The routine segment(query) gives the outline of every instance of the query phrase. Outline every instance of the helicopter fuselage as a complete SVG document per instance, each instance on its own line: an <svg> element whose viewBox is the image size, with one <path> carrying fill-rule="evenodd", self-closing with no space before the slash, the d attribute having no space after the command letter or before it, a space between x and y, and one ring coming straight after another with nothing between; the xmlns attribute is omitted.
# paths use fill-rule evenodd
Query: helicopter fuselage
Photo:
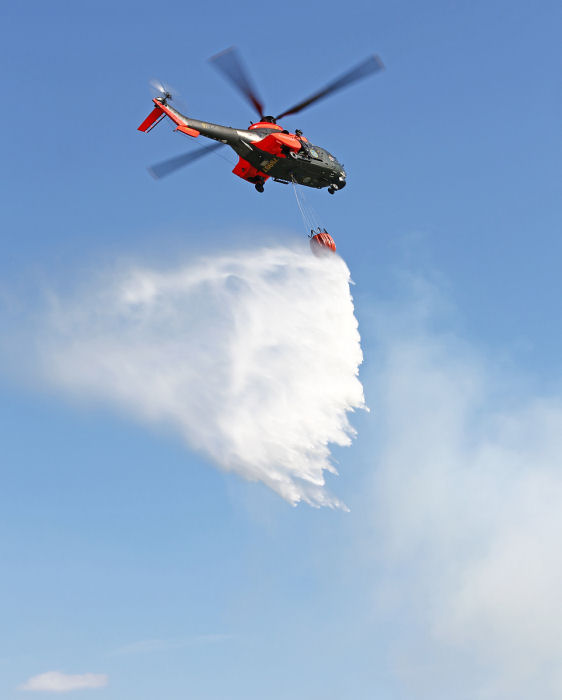
<svg viewBox="0 0 562 700"><path fill-rule="evenodd" d="M142 131L149 131L162 117L167 116L177 125L176 130L193 137L203 136L231 147L239 157L239 161L233 170L234 174L255 185L257 190L262 191L264 182L271 177L276 181L286 183L293 182L306 186L320 189L327 187L332 194L346 186L346 174L342 165L325 149L311 144L298 131L294 134L269 121L261 121L252 125L247 129L238 129L187 117L169 105L164 98L154 98L155 109L138 129Z"/></svg>

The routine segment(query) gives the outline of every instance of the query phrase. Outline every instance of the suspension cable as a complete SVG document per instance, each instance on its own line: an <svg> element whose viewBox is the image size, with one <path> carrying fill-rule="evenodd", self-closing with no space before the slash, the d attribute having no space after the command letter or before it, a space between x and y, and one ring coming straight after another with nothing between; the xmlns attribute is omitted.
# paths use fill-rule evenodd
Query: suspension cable
<svg viewBox="0 0 562 700"><path fill-rule="evenodd" d="M294 177L291 174L291 178L294 192L298 207L300 211L304 224L307 229L307 233L309 233L311 226L308 218L305 212L298 194Z"/></svg>
<svg viewBox="0 0 562 700"><path fill-rule="evenodd" d="M314 210L307 203L303 194L298 191L296 182L293 175L291 175L292 184L296 200L308 234L310 236L312 231L316 230L319 226L317 220Z"/></svg>

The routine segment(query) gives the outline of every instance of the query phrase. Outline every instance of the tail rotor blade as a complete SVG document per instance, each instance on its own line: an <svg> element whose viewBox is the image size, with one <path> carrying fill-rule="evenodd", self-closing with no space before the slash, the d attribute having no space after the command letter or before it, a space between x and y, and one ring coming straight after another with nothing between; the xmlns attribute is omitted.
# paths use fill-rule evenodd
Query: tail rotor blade
<svg viewBox="0 0 562 700"><path fill-rule="evenodd" d="M172 98L172 91L169 85L164 83L158 79L151 79L149 82L151 88L155 96L171 100Z"/></svg>
<svg viewBox="0 0 562 700"><path fill-rule="evenodd" d="M234 47L231 47L208 59L233 85L255 109L260 117L263 115L263 103L251 81L248 73L241 60L238 50Z"/></svg>
<svg viewBox="0 0 562 700"><path fill-rule="evenodd" d="M156 180L171 174L177 170L192 163L205 156L222 147L223 143L215 143L175 157L174 157L158 163L148 168L148 171Z"/></svg>
<svg viewBox="0 0 562 700"><path fill-rule="evenodd" d="M286 116L297 113L315 103L359 80L384 69L384 65L379 56L373 55L368 58L341 76L327 85L319 91L277 116L276 119L280 119Z"/></svg>

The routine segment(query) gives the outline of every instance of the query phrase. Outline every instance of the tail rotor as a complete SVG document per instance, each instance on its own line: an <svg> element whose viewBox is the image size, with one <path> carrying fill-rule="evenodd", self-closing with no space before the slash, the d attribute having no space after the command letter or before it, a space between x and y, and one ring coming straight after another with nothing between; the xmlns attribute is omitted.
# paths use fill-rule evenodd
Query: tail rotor
<svg viewBox="0 0 562 700"><path fill-rule="evenodd" d="M148 82L155 97L165 103L173 100L173 98L170 86L157 79L153 79Z"/></svg>

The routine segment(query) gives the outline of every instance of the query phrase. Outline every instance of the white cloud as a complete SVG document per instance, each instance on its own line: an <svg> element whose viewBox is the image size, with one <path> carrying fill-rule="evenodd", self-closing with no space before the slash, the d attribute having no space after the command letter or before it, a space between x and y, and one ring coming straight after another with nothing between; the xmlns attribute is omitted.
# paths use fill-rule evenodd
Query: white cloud
<svg viewBox="0 0 562 700"><path fill-rule="evenodd" d="M43 376L56 387L79 396L104 400L147 422L174 426L191 446L209 455L216 464L253 481L260 480L293 504L303 500L315 505L341 506L340 502L325 491L324 471L336 472L330 461L330 444L348 445L354 433L346 413L364 405L362 386L357 377L362 354L349 286L349 270L339 257L317 260L305 249L266 248L202 258L166 271L136 267L115 274L82 293L54 300L39 346Z"/></svg>
<svg viewBox="0 0 562 700"><path fill-rule="evenodd" d="M40 674L31 678L19 687L20 690L29 691L52 692L66 692L78 690L99 688L107 686L108 682L108 676L104 674L95 674L91 673L79 674L66 674L59 671L52 671Z"/></svg>
<svg viewBox="0 0 562 700"><path fill-rule="evenodd" d="M553 700L562 696L562 604L562 397L514 397L509 378L451 333L436 331L434 320L417 313L432 306L424 294L413 317L392 309L393 322L386 313L379 329L383 360L380 374L377 413L382 422L382 449L377 461L376 500L377 552L386 574L378 593L397 615L407 613L406 630L399 653L412 685L412 697L450 697L453 690L445 678L452 673L456 697L473 697Z"/></svg>

